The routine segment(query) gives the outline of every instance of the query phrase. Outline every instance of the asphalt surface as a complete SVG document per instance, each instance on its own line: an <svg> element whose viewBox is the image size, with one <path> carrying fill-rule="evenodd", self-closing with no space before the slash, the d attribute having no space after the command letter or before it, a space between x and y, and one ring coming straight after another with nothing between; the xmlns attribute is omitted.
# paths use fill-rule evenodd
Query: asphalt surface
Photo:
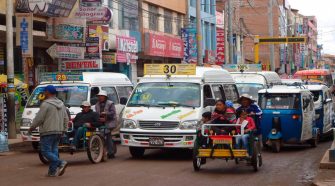
<svg viewBox="0 0 335 186"><path fill-rule="evenodd" d="M191 186L204 185L258 185L311 185L312 181L316 174L320 160L325 151L330 147L331 141L320 143L317 148L312 148L307 145L303 146L286 147L279 153L273 153L269 151L263 151L263 161L264 163L259 172L254 172L251 166L248 166L243 162L237 165L232 161L227 162L223 160L208 160L199 172L193 172L192 160L190 151L176 150L147 150L143 159L132 159L127 149L129 148L118 145L118 152L115 159L97 164L92 164L88 159L85 152L82 152L71 155L67 153L60 153L61 158L69 162L69 166L63 176L51 178L45 176L47 172L47 166L42 164L39 160L36 152L32 151L30 146L20 147L13 152L6 155L0 155L0 186L31 185L46 185L65 186L78 185L82 186L91 185L119 185L125 186L129 185L144 186L158 185L162 186L167 185L172 186L187 185Z"/></svg>

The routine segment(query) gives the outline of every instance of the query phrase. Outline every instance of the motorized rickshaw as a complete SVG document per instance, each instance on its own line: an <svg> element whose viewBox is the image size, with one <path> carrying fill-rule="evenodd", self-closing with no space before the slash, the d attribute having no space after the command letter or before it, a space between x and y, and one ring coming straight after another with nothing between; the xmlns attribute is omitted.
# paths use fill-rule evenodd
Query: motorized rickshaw
<svg viewBox="0 0 335 186"><path fill-rule="evenodd" d="M70 122L70 126L67 132L62 137L59 144L59 151L68 152L73 155L75 152L79 152L86 151L87 153L88 159L93 163L98 163L106 160L107 158L107 154L105 146L105 139L106 141L105 135L104 135L107 130L105 126L97 128L90 128L84 127L84 131L85 135L80 142L80 148L74 150L71 148L71 144L73 140L73 124L74 123ZM49 164L49 160L45 158L42 154L40 150L39 151L39 157L42 163L47 164ZM116 144L113 145L114 149L114 153L116 153L117 149L116 148Z"/></svg>
<svg viewBox="0 0 335 186"><path fill-rule="evenodd" d="M316 148L319 136L319 130L315 125L315 112L314 108L313 95L309 90L302 86L275 86L269 89L264 89L259 91L259 104L263 112L261 120L262 137L264 146L270 146L273 152L279 152L281 148L284 144L299 144L308 143Z"/></svg>
<svg viewBox="0 0 335 186"><path fill-rule="evenodd" d="M233 124L203 124L201 130L201 134L199 131L197 136L193 151L193 166L195 171L199 171L202 165L206 163L206 158L229 160L235 160L236 165L241 161L246 161L248 166L249 165L253 166L253 171L258 171L262 164L262 158L260 150L258 144L258 138L253 135L252 132L249 135L248 149L240 148L236 146L236 141L237 137L244 134L244 129L245 125ZM227 135L214 135L210 132L213 127L241 127L241 134Z"/></svg>

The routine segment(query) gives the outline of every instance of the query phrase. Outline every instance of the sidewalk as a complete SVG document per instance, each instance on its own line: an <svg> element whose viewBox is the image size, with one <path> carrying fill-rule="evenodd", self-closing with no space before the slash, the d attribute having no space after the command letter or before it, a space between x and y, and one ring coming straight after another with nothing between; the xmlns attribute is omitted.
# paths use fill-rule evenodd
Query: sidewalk
<svg viewBox="0 0 335 186"><path fill-rule="evenodd" d="M329 153L327 149L320 163L320 166L316 176L313 181L313 185L318 186L334 186L335 184L335 162L329 162ZM335 148L335 139L332 144L331 149Z"/></svg>
<svg viewBox="0 0 335 186"><path fill-rule="evenodd" d="M8 139L8 145L9 151L7 152L0 153L0 155L11 155L15 149L29 145L31 145L31 142L23 142L21 138L21 135L19 134L18 133L16 139Z"/></svg>

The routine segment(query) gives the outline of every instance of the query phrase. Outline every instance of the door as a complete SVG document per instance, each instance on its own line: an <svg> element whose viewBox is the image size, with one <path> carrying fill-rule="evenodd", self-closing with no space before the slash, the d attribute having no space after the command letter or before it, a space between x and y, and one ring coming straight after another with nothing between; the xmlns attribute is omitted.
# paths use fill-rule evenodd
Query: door
<svg viewBox="0 0 335 186"><path fill-rule="evenodd" d="M325 133L331 130L332 124L331 120L332 110L332 100L329 91L324 91L323 94L322 105L323 103L323 113L324 111L323 118L323 131L321 132Z"/></svg>
<svg viewBox="0 0 335 186"><path fill-rule="evenodd" d="M303 109L302 113L303 117L301 131L301 141L305 141L312 138L312 132L314 116L315 116L314 109L313 99L311 95L304 94L302 100L302 109Z"/></svg>

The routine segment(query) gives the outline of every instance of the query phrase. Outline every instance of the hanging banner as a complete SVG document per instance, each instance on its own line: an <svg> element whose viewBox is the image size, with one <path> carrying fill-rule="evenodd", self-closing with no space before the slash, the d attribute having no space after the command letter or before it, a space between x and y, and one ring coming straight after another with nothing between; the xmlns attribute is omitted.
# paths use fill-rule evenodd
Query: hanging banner
<svg viewBox="0 0 335 186"><path fill-rule="evenodd" d="M216 35L217 41L217 60L216 64L219 65L220 65L224 64L225 60L225 38L224 34L225 34L224 30L222 29L217 28L217 37Z"/></svg>
<svg viewBox="0 0 335 186"><path fill-rule="evenodd" d="M0 153L3 152L7 152L8 150L8 136L7 119L7 107L5 99L5 94L0 94Z"/></svg>
<svg viewBox="0 0 335 186"><path fill-rule="evenodd" d="M75 60L63 61L63 63L66 71L67 70L97 70L102 69L102 63L101 59L87 59L83 60Z"/></svg>
<svg viewBox="0 0 335 186"><path fill-rule="evenodd" d="M33 34L32 36L33 28L33 15L30 13L17 13L15 14L16 20L16 46L21 46L22 53L22 57L33 57Z"/></svg>
<svg viewBox="0 0 335 186"><path fill-rule="evenodd" d="M197 61L197 50L196 33L196 29L194 28L183 28L182 31L182 37L184 44L184 62L189 63L196 63Z"/></svg>
<svg viewBox="0 0 335 186"><path fill-rule="evenodd" d="M16 0L16 10L19 12L30 12L37 15L49 17L68 17L70 14L77 0Z"/></svg>
<svg viewBox="0 0 335 186"><path fill-rule="evenodd" d="M46 30L47 40L50 41L58 42L73 43L81 43L85 42L86 28L86 22L84 19L64 18L49 18L47 22L47 26Z"/></svg>
<svg viewBox="0 0 335 186"><path fill-rule="evenodd" d="M104 25L109 24L112 18L112 11L107 7L99 6L93 7L89 7L79 6L76 12L75 13L75 17L78 18L82 19L86 19L88 25L89 24L97 24Z"/></svg>

